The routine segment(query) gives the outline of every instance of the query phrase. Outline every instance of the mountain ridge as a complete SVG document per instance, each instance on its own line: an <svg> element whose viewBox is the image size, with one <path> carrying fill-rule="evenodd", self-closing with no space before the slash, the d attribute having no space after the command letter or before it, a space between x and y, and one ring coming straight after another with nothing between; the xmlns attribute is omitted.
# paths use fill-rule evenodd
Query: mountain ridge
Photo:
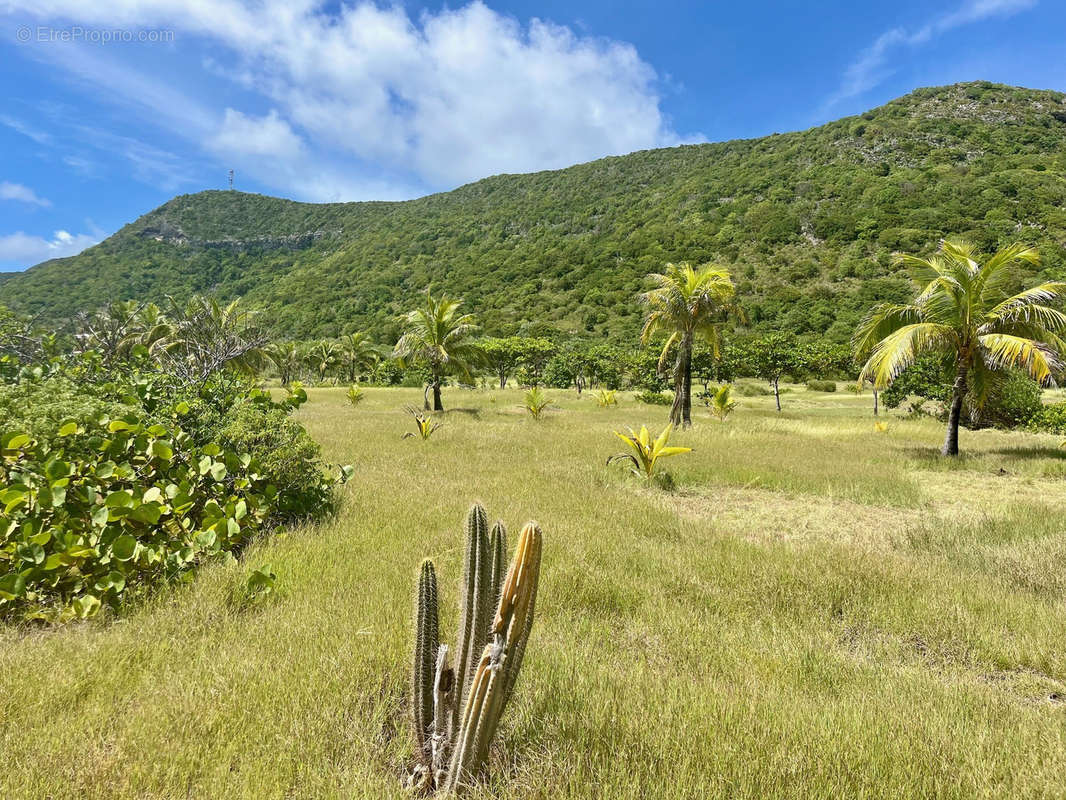
<svg viewBox="0 0 1066 800"><path fill-rule="evenodd" d="M879 299L901 299L908 286L888 257L893 250L930 251L944 235L968 235L989 249L1015 237L1033 241L1044 255L1043 273L1061 278L1066 268L1066 94L977 82L917 90L870 111L800 131L749 139L639 151L549 171L495 176L413 200L315 204L219 189L177 196L77 256L45 262L0 281L0 302L57 320L113 299L214 292L225 298L242 296L267 310L280 336L308 337L373 327L387 338L396 334L398 316L427 285L462 296L491 332L508 332L524 322L546 321L560 329L592 336L632 336L640 324L634 300L645 274L669 260L720 261L732 268L752 326L844 340L863 308Z"/></svg>

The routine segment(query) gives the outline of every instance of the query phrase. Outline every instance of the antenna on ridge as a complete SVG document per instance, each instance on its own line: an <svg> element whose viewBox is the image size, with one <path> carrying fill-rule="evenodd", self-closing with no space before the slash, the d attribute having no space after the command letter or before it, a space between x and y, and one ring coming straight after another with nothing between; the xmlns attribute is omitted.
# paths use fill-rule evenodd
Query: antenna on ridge
<svg viewBox="0 0 1066 800"><path fill-rule="evenodd" d="M228 173L228 186L230 191L232 191L234 187L234 170L230 169Z"/></svg>

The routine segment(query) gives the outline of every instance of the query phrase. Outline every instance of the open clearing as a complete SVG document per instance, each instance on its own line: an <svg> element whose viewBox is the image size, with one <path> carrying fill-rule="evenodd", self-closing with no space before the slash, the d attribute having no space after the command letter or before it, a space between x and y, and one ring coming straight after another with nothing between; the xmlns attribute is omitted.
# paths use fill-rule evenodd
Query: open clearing
<svg viewBox="0 0 1066 800"><path fill-rule="evenodd" d="M403 798L400 777L411 760L406 703L413 580L422 557L434 557L442 583L448 639L454 627L461 521L475 499L516 531L530 517L542 524L546 541L537 617L523 671L495 747L488 784L472 796L512 798L899 797L1066 797L1066 532L1062 514L1066 453L1056 437L988 431L962 433L963 456L950 462L935 456L944 431L937 421L890 418L887 432L875 431L869 395L815 394L793 386L778 416L769 397L747 397L724 425L700 409L696 426L674 438L696 452L664 462L680 487L673 494L649 489L604 459L623 447L610 431L645 422L658 432L668 409L638 404L625 392L618 408L599 409L591 393L548 391L560 406L535 423L518 408L520 392L445 390L445 425L427 442L400 439L412 425L402 406L422 401L419 389L368 389L360 407L347 406L342 389L314 390L300 416L332 461L356 467L339 516L323 524L284 532L250 547L239 565L204 568L190 587L169 590L122 618L43 632L0 633L0 796L7 798ZM250 569L266 564L279 576L276 595L249 609L234 601Z"/></svg>

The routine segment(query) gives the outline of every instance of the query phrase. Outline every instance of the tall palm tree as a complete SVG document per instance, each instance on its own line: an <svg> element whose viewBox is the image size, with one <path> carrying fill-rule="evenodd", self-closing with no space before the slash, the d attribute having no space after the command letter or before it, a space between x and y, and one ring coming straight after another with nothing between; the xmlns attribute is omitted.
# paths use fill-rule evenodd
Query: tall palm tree
<svg viewBox="0 0 1066 800"><path fill-rule="evenodd" d="M728 270L709 264L693 268L687 261L677 264L667 263L663 272L648 275L656 287L640 295L640 301L647 307L641 341L646 343L658 331L668 332L669 336L662 349L659 361L659 371L664 374L671 353L676 346L676 356L672 371L675 394L670 417L673 425L691 426L692 350L697 339L703 339L709 344L715 359L720 356L720 340L719 325L727 311L736 310L732 303L734 287Z"/></svg>
<svg viewBox="0 0 1066 800"><path fill-rule="evenodd" d="M923 352L941 353L952 360L955 374L945 440L941 451L943 455L957 455L959 426L964 400L979 409L986 400L998 372L1011 367L1021 368L1042 385L1051 383L1066 343L1061 338L1066 331L1066 315L1049 305L1066 292L1066 282L1046 282L1012 294L1016 279L1013 268L1020 263L1039 264L1038 252L1021 244L1010 245L981 263L972 244L943 241L937 253L928 259L897 253L895 263L907 268L919 294L907 304L881 304L873 308L857 329L853 342L857 352L870 354L861 372L859 380L870 380L879 388L885 387Z"/></svg>
<svg viewBox="0 0 1066 800"><path fill-rule="evenodd" d="M381 356L380 349L370 341L368 334L364 332L355 332L342 337L339 344L340 350L339 360L344 369L348 383L355 383L365 371L374 367L378 362Z"/></svg>
<svg viewBox="0 0 1066 800"><path fill-rule="evenodd" d="M472 366L482 360L482 348L473 338L478 330L472 314L458 314L462 300L442 296L436 301L427 290L425 305L405 315L406 330L397 343L393 355L402 362L412 362L424 366L430 375L426 390L425 409L429 409L428 393L431 388L433 395L433 410L442 411L441 386L444 376L449 373L457 373L468 377Z"/></svg>

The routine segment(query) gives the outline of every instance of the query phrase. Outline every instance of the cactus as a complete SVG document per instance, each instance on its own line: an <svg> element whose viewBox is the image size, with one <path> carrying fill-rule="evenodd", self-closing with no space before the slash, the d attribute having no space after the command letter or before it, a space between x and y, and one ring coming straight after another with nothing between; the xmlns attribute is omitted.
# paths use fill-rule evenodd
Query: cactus
<svg viewBox="0 0 1066 800"><path fill-rule="evenodd" d="M439 643L436 577L432 561L423 561L417 593L412 699L415 741L419 759L410 783L424 793L454 794L478 776L488 757L490 745L517 679L532 624L542 545L541 529L532 521L522 530L514 557L505 576L503 571L506 553L506 529L501 521L494 524L490 534L484 509L476 503L467 516L464 569L454 670L447 645Z"/></svg>
<svg viewBox="0 0 1066 800"><path fill-rule="evenodd" d="M423 764L430 767L432 751L430 738L433 734L434 704L433 682L437 665L439 645L437 584L433 562L427 559L422 564L418 583L415 614L416 622L413 674L413 686L416 692L412 700L414 713L413 718L415 739Z"/></svg>

